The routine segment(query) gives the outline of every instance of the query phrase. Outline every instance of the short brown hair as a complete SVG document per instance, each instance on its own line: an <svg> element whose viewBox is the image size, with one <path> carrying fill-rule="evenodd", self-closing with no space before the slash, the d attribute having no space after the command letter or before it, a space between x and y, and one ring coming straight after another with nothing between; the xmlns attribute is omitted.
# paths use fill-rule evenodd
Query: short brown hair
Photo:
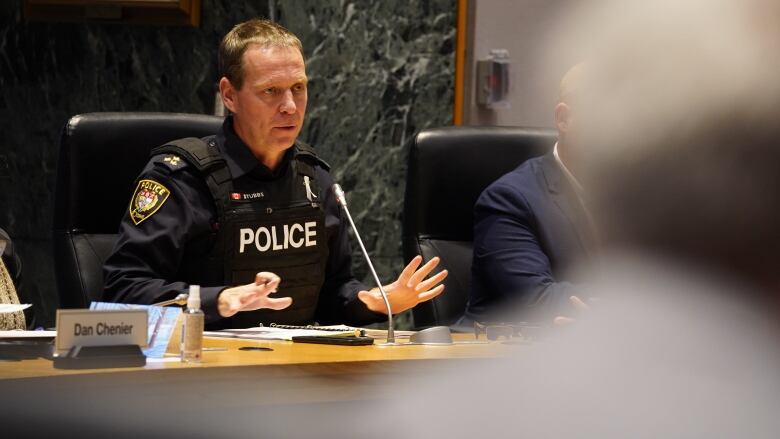
<svg viewBox="0 0 780 439"><path fill-rule="evenodd" d="M240 89L243 84L244 75L242 63L243 55L251 43L267 47L295 47L303 54L302 44L296 36L281 25L265 19L253 19L234 26L225 36L222 40L219 48L218 59L220 74L228 79L235 88Z"/></svg>

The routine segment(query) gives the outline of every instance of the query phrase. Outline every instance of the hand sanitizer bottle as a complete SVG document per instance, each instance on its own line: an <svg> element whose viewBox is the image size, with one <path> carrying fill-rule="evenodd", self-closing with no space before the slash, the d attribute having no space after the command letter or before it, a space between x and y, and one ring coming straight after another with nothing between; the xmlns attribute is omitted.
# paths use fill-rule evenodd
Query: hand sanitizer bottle
<svg viewBox="0 0 780 439"><path fill-rule="evenodd" d="M200 309L200 285L191 285L189 289L189 294L186 308L183 313L183 322L181 346L181 361L189 363L200 362L202 358L202 346L205 315Z"/></svg>

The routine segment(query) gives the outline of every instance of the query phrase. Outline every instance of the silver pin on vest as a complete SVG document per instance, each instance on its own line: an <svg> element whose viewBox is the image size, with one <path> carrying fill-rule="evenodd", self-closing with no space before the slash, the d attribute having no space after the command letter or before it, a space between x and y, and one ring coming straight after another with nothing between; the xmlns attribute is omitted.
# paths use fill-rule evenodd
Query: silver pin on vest
<svg viewBox="0 0 780 439"><path fill-rule="evenodd" d="M310 178L308 176L304 176L304 183L306 190L306 194L308 199L311 203L315 203L317 198L318 198L316 194L311 190L310 182Z"/></svg>

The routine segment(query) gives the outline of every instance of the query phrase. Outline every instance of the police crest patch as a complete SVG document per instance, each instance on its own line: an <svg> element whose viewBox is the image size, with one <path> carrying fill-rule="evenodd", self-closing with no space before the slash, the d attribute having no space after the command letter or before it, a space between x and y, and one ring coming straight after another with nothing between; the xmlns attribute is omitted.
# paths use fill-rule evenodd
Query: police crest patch
<svg viewBox="0 0 780 439"><path fill-rule="evenodd" d="M170 194L169 190L161 184L152 180L144 179L139 182L131 200L129 211L130 217L134 224L138 225L158 211L168 198Z"/></svg>

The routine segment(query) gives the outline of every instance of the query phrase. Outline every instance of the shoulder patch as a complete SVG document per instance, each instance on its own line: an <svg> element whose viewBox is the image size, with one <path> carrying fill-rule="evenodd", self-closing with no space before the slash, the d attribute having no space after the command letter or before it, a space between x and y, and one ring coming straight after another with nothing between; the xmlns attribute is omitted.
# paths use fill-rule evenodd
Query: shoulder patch
<svg viewBox="0 0 780 439"><path fill-rule="evenodd" d="M153 180L143 179L140 180L132 197L129 209L130 218L136 226L157 212L162 205L166 202L170 194L169 188Z"/></svg>

